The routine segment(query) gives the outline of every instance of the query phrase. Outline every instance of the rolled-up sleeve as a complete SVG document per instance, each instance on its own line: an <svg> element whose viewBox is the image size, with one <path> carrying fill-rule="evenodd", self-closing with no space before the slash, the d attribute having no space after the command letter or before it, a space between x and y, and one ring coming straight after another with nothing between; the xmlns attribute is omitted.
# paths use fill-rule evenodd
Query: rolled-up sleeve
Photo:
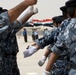
<svg viewBox="0 0 76 75"><path fill-rule="evenodd" d="M64 36L63 35L59 35L57 38L57 40L55 44L52 48L52 50L51 48L52 52L56 53L59 57L63 51L66 50L67 50L66 44L65 44L64 40Z"/></svg>
<svg viewBox="0 0 76 75"><path fill-rule="evenodd" d="M60 56L62 52L55 44L51 49L53 53L54 52L56 55Z"/></svg>
<svg viewBox="0 0 76 75"><path fill-rule="evenodd" d="M12 25L12 27L15 31L15 33L16 33L26 25L19 22L15 21L14 22ZM26 24L27 24L27 23L26 22Z"/></svg>

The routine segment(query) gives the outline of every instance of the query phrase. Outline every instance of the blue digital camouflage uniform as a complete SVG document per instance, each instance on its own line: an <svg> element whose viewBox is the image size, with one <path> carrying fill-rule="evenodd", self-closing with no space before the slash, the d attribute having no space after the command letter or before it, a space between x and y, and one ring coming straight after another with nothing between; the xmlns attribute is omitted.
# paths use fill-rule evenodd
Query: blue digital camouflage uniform
<svg viewBox="0 0 76 75"><path fill-rule="evenodd" d="M14 29L11 31L10 31L6 37L3 42L4 43L3 47L4 45L4 55L5 65L8 65L6 66L5 67L6 70L7 68L6 73L8 75L8 74L11 75L20 75L19 72L17 64L17 60L16 56L18 51L18 47L16 39L16 35L14 34L16 34L16 30ZM17 25L16 22L15 24Z"/></svg>
<svg viewBox="0 0 76 75"><path fill-rule="evenodd" d="M6 75L10 74L8 75L20 75L19 68L18 70L17 60L16 56L19 50L18 51L18 46L16 38L16 33L25 25L27 24L25 24L23 25L19 23L14 22L13 25L16 25L14 29L8 33L7 37L5 38L3 42L5 43L4 46L5 47L4 50L4 56L5 54L4 58L5 62L6 60L5 65L8 65L4 67L7 69L6 73L9 73ZM10 73L9 71L10 68ZM7 62L7 60L8 60L8 61ZM8 66L8 69L7 68Z"/></svg>
<svg viewBox="0 0 76 75"><path fill-rule="evenodd" d="M54 64L52 70L50 71L51 75L68 75L69 67L68 68L69 64L68 62L69 60L68 55L68 51L67 50L63 50L65 51L62 53ZM54 43L49 45L47 48L47 49L51 51L51 49L55 43L54 41ZM57 36L58 36L58 32L55 36L55 41ZM51 53L49 56L50 58ZM49 58L48 57L48 59L49 59Z"/></svg>
<svg viewBox="0 0 76 75"><path fill-rule="evenodd" d="M8 13L6 12L1 14L0 15L0 36L1 34L0 41L1 39L0 46L0 75L20 75L17 64L16 55L18 51L18 47L16 39L16 35L15 35L17 31L21 29L24 25L21 24L16 22L12 23L12 25L8 22L10 22L8 17Z"/></svg>
<svg viewBox="0 0 76 75"><path fill-rule="evenodd" d="M4 56L4 52L3 47L4 49L3 43L4 45L3 41L5 37L6 39L6 37L9 32L11 28L10 29L11 26L9 24L10 21L9 20L7 12L6 12L2 14L0 14L0 75L8 75L4 72L7 70L3 67L7 66L3 64L5 63Z"/></svg>
<svg viewBox="0 0 76 75"><path fill-rule="evenodd" d="M76 75L76 70L75 69L71 69L68 75Z"/></svg>
<svg viewBox="0 0 76 75"><path fill-rule="evenodd" d="M70 22L70 19L66 19L68 20L64 20L61 25L61 27L59 27L56 29L52 31L50 35L39 39L40 40L36 40L36 43L40 48L44 48L46 45L51 44L51 46L50 47L54 45L57 40L57 37L60 32L62 32L63 33L65 29ZM66 54L68 54L68 51L66 51L66 48L62 54L61 54L56 62L53 67L51 73L51 75L67 75L69 70L69 66L68 68L69 64L69 62L68 58L69 60L68 56L70 56Z"/></svg>
<svg viewBox="0 0 76 75"><path fill-rule="evenodd" d="M70 69L72 69L76 70L76 18L75 18L71 19L71 20L69 24L66 28L64 32L61 32L57 38L57 41L53 47L52 50L54 52L58 55L59 55L65 50L63 49L67 49L69 52L70 57L69 55L70 59ZM69 74L70 75L76 75L76 72L75 71Z"/></svg>

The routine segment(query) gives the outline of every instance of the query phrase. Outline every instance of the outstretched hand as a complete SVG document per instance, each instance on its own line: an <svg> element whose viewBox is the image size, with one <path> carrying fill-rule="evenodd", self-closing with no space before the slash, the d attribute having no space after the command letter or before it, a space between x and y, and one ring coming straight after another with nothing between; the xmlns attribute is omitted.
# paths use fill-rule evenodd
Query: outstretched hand
<svg viewBox="0 0 76 75"><path fill-rule="evenodd" d="M28 57L32 55L36 52L38 51L36 47L34 46L28 46L24 52L23 51L24 58Z"/></svg>

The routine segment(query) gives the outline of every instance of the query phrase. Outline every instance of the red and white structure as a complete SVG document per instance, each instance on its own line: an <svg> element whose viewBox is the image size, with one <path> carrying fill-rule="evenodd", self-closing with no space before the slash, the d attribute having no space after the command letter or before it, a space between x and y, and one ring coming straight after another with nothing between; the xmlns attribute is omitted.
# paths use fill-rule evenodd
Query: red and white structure
<svg viewBox="0 0 76 75"><path fill-rule="evenodd" d="M43 24L49 24L53 22L52 19L42 19L44 20L33 19L33 23L32 21L33 25L34 23Z"/></svg>
<svg viewBox="0 0 76 75"><path fill-rule="evenodd" d="M42 20L30 18L28 21L31 25L36 24L41 24L41 25L45 24L49 24L53 23L53 20L51 19L44 19Z"/></svg>

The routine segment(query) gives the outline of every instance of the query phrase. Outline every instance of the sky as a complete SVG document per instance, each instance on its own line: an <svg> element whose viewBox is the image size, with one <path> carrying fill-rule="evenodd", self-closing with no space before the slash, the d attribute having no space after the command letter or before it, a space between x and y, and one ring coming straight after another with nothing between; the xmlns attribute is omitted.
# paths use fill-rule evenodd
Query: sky
<svg viewBox="0 0 76 75"><path fill-rule="evenodd" d="M38 14L34 15L33 18L36 19L42 19L51 18L55 16L61 15L63 13L60 11L60 7L64 6L66 1L68 0L38 0L37 4L33 7L37 7L39 11L38 10ZM19 3L23 1L24 0L0 0L0 6L9 10L10 9L14 7L19 4Z"/></svg>

